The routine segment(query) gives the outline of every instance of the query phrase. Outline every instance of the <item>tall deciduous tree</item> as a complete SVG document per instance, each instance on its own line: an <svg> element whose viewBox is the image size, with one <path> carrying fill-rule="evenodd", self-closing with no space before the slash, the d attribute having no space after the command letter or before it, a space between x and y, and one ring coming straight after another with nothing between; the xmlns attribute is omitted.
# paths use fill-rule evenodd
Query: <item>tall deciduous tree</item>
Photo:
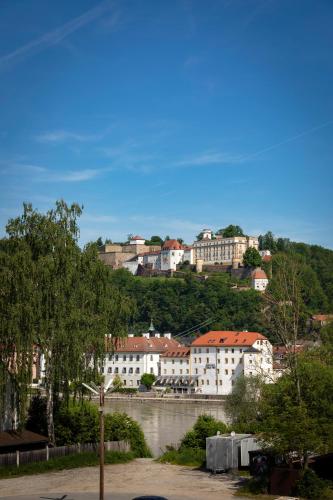
<svg viewBox="0 0 333 500"><path fill-rule="evenodd" d="M223 237L228 238L226 237L244 236L244 234L243 230L240 226L236 225L230 225L225 228L218 230L216 234L222 235Z"/></svg>
<svg viewBox="0 0 333 500"><path fill-rule="evenodd" d="M53 406L55 397L60 394L68 400L70 382L82 380L92 363L95 372L99 371L104 352L106 335L121 336L126 334L128 317L132 310L131 302L112 286L108 269L98 260L96 244L88 245L82 252L77 243L79 231L77 222L82 210L77 204L69 206L63 201L58 201L54 210L48 211L45 215L33 210L32 206L25 204L22 216L9 221L7 228L9 239L7 244L15 244L26 249L26 260L24 278L20 284L14 276L13 287L22 285L24 299L13 297L15 308L10 314L9 323L15 325L15 333L12 344L16 359L24 358L31 369L32 350L34 345L38 345L45 359L45 383L47 398L47 423L49 439L54 442ZM30 312L27 316L24 330L14 311L20 308L22 300L26 310ZM8 276L13 272L13 264L7 258L6 267ZM4 307L7 299L2 297ZM24 339L24 348L21 347L22 339ZM2 338L6 328L1 330ZM17 393L21 399L22 390Z"/></svg>

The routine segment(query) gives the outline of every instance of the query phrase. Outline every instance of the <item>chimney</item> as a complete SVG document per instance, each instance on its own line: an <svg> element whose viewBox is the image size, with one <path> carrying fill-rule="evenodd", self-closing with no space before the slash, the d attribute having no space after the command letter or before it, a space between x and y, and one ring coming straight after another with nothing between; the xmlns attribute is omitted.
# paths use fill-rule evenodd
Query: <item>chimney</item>
<svg viewBox="0 0 333 500"><path fill-rule="evenodd" d="M168 333L164 333L163 336L165 338L171 339L171 334L169 331Z"/></svg>
<svg viewBox="0 0 333 500"><path fill-rule="evenodd" d="M155 336L154 334L155 338L160 338L160 333L159 332L155 332Z"/></svg>
<svg viewBox="0 0 333 500"><path fill-rule="evenodd" d="M128 338L133 338L134 336L133 332L132 334L131 332L129 335L128 333Z"/></svg>
<svg viewBox="0 0 333 500"><path fill-rule="evenodd" d="M144 333L143 332L142 337L149 339L150 337L150 333L148 332Z"/></svg>

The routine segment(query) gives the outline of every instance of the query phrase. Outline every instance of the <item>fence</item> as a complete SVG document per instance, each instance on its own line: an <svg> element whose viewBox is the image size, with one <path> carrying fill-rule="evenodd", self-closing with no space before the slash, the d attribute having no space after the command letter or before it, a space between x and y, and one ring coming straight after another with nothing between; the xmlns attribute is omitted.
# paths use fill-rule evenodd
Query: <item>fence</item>
<svg viewBox="0 0 333 500"><path fill-rule="evenodd" d="M13 453L4 454L0 454L0 466L11 466L16 465L18 468L20 465L51 460L49 459L86 452L98 452L99 447L98 443L84 443L82 444L76 444L64 446L60 446L51 448L47 446L43 449L27 451L17 451ZM125 441L110 441L105 443L105 451L115 451L126 452L130 451L130 445Z"/></svg>

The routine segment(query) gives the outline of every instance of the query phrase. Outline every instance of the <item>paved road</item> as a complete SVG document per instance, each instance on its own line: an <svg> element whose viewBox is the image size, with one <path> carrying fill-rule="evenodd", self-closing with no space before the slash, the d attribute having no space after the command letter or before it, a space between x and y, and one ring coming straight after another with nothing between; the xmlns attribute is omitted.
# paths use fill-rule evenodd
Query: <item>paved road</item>
<svg viewBox="0 0 333 500"><path fill-rule="evenodd" d="M137 496L144 495L159 495L171 500L234 500L233 493L237 485L235 481L225 475L212 475L207 472L180 466L161 464L151 459L138 459L126 464L109 465L105 467L105 500L131 500ZM0 482L0 498L4 500L39 500L47 498L51 500L98 500L99 472L98 466L43 474L2 480Z"/></svg>

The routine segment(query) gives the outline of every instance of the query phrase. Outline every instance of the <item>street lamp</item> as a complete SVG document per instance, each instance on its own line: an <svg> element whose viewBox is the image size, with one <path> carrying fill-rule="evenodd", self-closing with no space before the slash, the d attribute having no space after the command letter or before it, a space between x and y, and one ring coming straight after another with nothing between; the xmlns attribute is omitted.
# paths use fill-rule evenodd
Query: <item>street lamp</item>
<svg viewBox="0 0 333 500"><path fill-rule="evenodd" d="M99 409L100 435L100 448L99 452L100 458L100 477L99 500L104 500L104 397L109 389L113 379L110 379L105 387L103 381L98 387L95 383L91 382L90 385L83 383L82 384L94 394L99 396Z"/></svg>

